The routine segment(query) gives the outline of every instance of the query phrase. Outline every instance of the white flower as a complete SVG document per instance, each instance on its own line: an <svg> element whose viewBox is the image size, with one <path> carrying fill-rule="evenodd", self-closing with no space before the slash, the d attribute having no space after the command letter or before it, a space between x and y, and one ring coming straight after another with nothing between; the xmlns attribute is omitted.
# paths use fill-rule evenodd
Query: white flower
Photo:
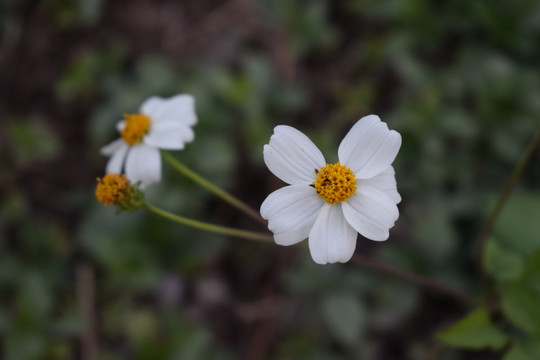
<svg viewBox="0 0 540 360"><path fill-rule="evenodd" d="M149 98L142 103L138 114L124 114L124 119L117 124L117 128L121 135L120 139L114 141L101 149L103 155L111 156L106 167L106 173L120 173L124 172L131 183L136 183L140 181L142 188L161 180L161 161L159 149L179 150L184 148L185 143L193 141L194 133L191 127L198 122L194 107L194 98L190 95L180 94L167 99L154 96Z"/></svg>
<svg viewBox="0 0 540 360"><path fill-rule="evenodd" d="M397 205L402 200L397 190L394 170L391 165L395 158L401 145L401 137L398 132L391 130L375 115L369 115L359 120L341 142L338 151L339 162L335 164L327 164L321 152L306 135L291 127L282 125L276 127L269 143L264 146L264 160L270 171L289 185L279 189L270 194L262 204L260 210L262 217L268 220L268 227L274 234L275 242L280 245L293 245L309 237L309 247L313 260L317 263L322 264L349 261L355 251L357 232L370 240L383 241L389 238L389 229L393 226L399 215Z"/></svg>

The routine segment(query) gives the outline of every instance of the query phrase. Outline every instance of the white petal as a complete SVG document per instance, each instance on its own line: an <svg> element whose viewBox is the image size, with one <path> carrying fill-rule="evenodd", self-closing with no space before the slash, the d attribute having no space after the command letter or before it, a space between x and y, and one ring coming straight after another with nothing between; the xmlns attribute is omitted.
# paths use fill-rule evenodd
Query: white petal
<svg viewBox="0 0 540 360"><path fill-rule="evenodd" d="M121 174L125 158L129 147L122 139L118 139L101 148L101 153L107 156L111 156L107 163L105 172L108 174L113 173Z"/></svg>
<svg viewBox="0 0 540 360"><path fill-rule="evenodd" d="M122 169L126 158L126 154L129 148L126 144L122 144L122 146L120 147L113 153L106 166L106 173L109 174L114 173L118 174L122 173Z"/></svg>
<svg viewBox="0 0 540 360"><path fill-rule="evenodd" d="M141 182L141 189L153 183L161 181L161 162L159 150L145 144L137 144L139 145L132 146L126 160L125 171L127 177L130 182L135 183L139 181Z"/></svg>
<svg viewBox="0 0 540 360"><path fill-rule="evenodd" d="M367 179L377 175L391 165L395 158L401 145L401 137L399 133L393 130L389 130L387 125L383 122L375 115L370 115L360 119L351 129L342 141L338 150L338 155L340 162L350 168L355 174L357 178L363 179Z"/></svg>
<svg viewBox="0 0 540 360"><path fill-rule="evenodd" d="M194 131L187 125L182 123L166 121L167 122L161 122L153 125L151 130L143 139L144 143L158 148L167 149L179 150L184 148L185 143L193 141L194 137Z"/></svg>
<svg viewBox="0 0 540 360"><path fill-rule="evenodd" d="M377 241L382 241L388 239L389 235L389 229L392 228L399 215L398 208L392 199L382 191L369 186L359 185L354 195L347 201L342 203L343 212L349 224L357 231L366 238Z"/></svg>
<svg viewBox="0 0 540 360"><path fill-rule="evenodd" d="M144 101L139 110L150 117L153 125L163 121L170 121L179 122L189 126L191 126L197 123L197 117L195 111L194 100L193 96L185 94L181 94L168 98L163 98L155 96L151 97Z"/></svg>
<svg viewBox="0 0 540 360"><path fill-rule="evenodd" d="M122 138L115 140L107 145L102 147L100 150L101 155L110 156L123 146L127 146L125 142L124 142Z"/></svg>
<svg viewBox="0 0 540 360"><path fill-rule="evenodd" d="M358 179L358 184L363 185L367 185L375 188L382 191L386 194L393 200L395 204L399 204L401 201L401 197L397 190L397 186L395 176L394 167L390 166L379 174L369 179Z"/></svg>
<svg viewBox="0 0 540 360"><path fill-rule="evenodd" d="M306 239L320 209L325 202L319 198L318 199L314 188L303 185L290 185L279 189L270 194L262 203L260 211L263 218L268 220L268 227L274 234L274 238L277 244L282 245L291 245Z"/></svg>
<svg viewBox="0 0 540 360"><path fill-rule="evenodd" d="M310 252L314 261L319 264L333 263L338 262L345 262L349 261L354 253L356 243L357 233L355 229L351 227L344 217L341 204L330 205L325 204L321 210L309 235L309 244Z"/></svg>
<svg viewBox="0 0 540 360"><path fill-rule="evenodd" d="M116 128L118 132L122 132L126 125L126 121L125 120L121 120L117 122L116 127Z"/></svg>
<svg viewBox="0 0 540 360"><path fill-rule="evenodd" d="M265 163L271 172L285 182L289 184L311 184L315 180L316 174L315 169L319 169L326 164L323 155L308 137L301 132L289 126L281 125L274 128L274 134L271 136L269 144L264 146L263 153Z"/></svg>

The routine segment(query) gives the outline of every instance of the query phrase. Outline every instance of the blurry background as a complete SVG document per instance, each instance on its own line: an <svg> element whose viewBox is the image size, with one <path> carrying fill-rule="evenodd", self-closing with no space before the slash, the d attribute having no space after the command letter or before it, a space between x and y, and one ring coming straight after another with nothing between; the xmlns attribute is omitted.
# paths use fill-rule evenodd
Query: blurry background
<svg viewBox="0 0 540 360"><path fill-rule="evenodd" d="M185 0L1 0L0 7L0 345L3 359L419 359L428 357L436 343L435 334L471 309L463 304L395 278L380 275L353 264L315 266L305 245L287 248L222 237L193 230L144 213L115 215L115 209L101 207L93 196L96 177L103 175L106 160L98 149L118 136L114 126L124 113L135 112L146 97L189 93L195 96L199 123L195 126L196 140L175 155L192 169L257 208L269 193L282 185L264 166L261 150L277 124L289 124L308 134L333 163L340 140L358 118L374 112L402 135L404 144L394 164L402 197L401 214L388 242L375 243L359 237L357 251L399 268L408 269L475 295L479 292L475 245L481 226L540 120L540 1L528 0L501 1L357 0ZM503 249L524 258L540 246L540 155L536 152L494 233ZM266 230L173 171L164 163L164 182L148 188L147 198L159 207L190 217L257 231ZM500 352L468 352L446 349L436 359L499 359Z"/></svg>

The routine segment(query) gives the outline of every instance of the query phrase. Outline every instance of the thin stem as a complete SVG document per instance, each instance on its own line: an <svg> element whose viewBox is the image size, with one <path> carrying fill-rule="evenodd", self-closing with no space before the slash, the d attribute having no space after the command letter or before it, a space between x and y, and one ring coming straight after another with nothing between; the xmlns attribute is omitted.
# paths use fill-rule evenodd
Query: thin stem
<svg viewBox="0 0 540 360"><path fill-rule="evenodd" d="M260 233L237 229L207 223L176 215L156 207L148 203L144 203L143 207L147 210L165 218L179 223L199 229L224 235L259 241L272 242L273 238L269 235Z"/></svg>
<svg viewBox="0 0 540 360"><path fill-rule="evenodd" d="M355 254L352 258L352 261L363 266L379 272L398 277L413 283L432 290L449 295L462 301L473 304L477 304L478 300L466 293L453 289L428 278L422 276L402 269L398 269L359 254Z"/></svg>
<svg viewBox="0 0 540 360"><path fill-rule="evenodd" d="M234 207L242 211L252 218L265 225L266 225L266 221L262 218L258 212L248 205L232 195L206 180L191 170L181 163L169 153L162 151L162 157L172 166L177 170L193 180L203 187L216 195Z"/></svg>
<svg viewBox="0 0 540 360"><path fill-rule="evenodd" d="M540 144L540 127L539 127L524 154L516 166L513 172L507 181L494 209L493 209L479 236L478 244L479 248L479 263L482 264L482 258L488 238L502 210L512 191L531 159L536 149ZM483 274L484 272L484 267L480 266Z"/></svg>

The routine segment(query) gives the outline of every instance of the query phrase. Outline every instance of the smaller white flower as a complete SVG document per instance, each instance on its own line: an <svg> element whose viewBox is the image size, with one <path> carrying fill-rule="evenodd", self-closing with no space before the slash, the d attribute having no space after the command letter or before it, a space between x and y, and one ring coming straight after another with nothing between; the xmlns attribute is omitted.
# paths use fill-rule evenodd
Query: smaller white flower
<svg viewBox="0 0 540 360"><path fill-rule="evenodd" d="M197 123L197 118L194 107L194 98L190 95L181 94L166 99L154 96L149 98L142 103L138 114L124 114L124 120L117 123L117 128L122 137L114 141L101 149L102 155L111 156L106 166L106 173L125 173L128 179L132 183L140 182L141 189L161 180L161 161L159 149L182 150L186 143L194 140L194 133L191 127Z"/></svg>
<svg viewBox="0 0 540 360"><path fill-rule="evenodd" d="M275 191L268 196L262 204L260 211L263 218L268 220L268 227L274 234L274 241L280 245L292 245L308 238L311 256L316 263L322 264L349 261L354 253L358 233L371 240L380 241L388 239L389 232L400 214L396 205L402 200L397 190L394 170L391 165L395 158L401 145L401 137L398 132L391 130L374 114L359 119L342 141L338 150L338 162L334 164L327 164L321 152L306 135L289 126L277 126L268 144L263 147L264 160L270 171L289 185Z"/></svg>

